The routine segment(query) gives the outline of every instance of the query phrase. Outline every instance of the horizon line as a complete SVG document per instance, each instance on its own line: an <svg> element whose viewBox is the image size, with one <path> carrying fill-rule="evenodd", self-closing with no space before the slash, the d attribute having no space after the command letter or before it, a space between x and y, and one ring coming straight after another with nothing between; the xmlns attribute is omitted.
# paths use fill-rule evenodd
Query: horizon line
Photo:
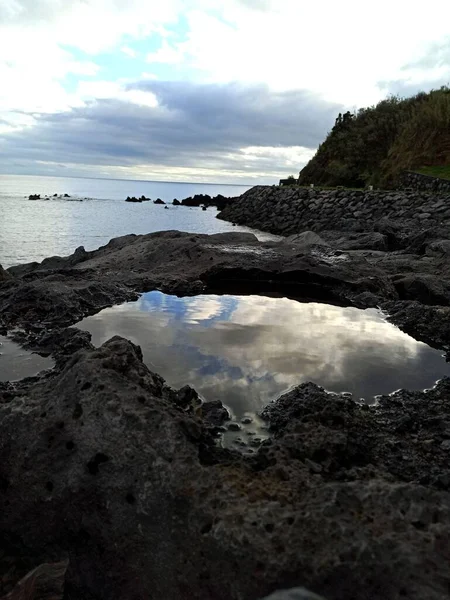
<svg viewBox="0 0 450 600"><path fill-rule="evenodd" d="M247 183L230 183L208 182L177 181L163 180L148 180L134 179L111 177L97 177L65 175L50 175L28 174L6 173L0 173L0 177L4 176L19 177L38 177L61 178L86 179L119 181L128 181L146 183L158 183L177 184L200 185L215 185L239 187L240 186L271 185L271 184L255 183L257 182Z"/></svg>

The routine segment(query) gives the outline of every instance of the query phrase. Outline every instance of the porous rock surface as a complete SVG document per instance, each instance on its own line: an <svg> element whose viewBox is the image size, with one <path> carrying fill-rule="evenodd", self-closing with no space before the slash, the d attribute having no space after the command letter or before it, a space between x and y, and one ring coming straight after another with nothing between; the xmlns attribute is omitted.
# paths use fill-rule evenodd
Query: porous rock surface
<svg viewBox="0 0 450 600"><path fill-rule="evenodd" d="M448 596L450 547L450 497L438 484L421 485L417 480L424 447L436 457L436 444L448 456L432 423L434 445L413 444L411 427L382 427L389 414L360 407L310 384L298 388L290 402L282 398L279 408L269 408L266 415L277 436L262 446L257 455L249 458L215 447L208 430L197 417L176 405L176 393L143 364L139 348L117 336L98 349L81 349L58 372L28 386L10 389L6 401L0 394L0 504L0 548L4 556L21 558L24 569L67 555L66 594L71 598L134 598L256 600L279 588L302 585L332 600L346 600L350 598L443 600ZM418 461L417 469L400 471L375 448L384 435L384 443L404 444L411 462ZM364 444L364 432L375 436L372 444ZM280 414L290 410L287 421Z"/></svg>
<svg viewBox="0 0 450 600"><path fill-rule="evenodd" d="M0 577L0 596L12 591L15 582L40 565L69 559L64 594L76 600L137 598L255 600L283 588L304 586L329 600L400 600L445 600L450 586L450 475L448 463L450 449L449 380L444 380L429 392L398 392L373 407L362 407L344 396L330 395L314 384L300 385L263 411L273 437L248 457L215 446L213 432L227 415L218 405L192 410L197 394L190 388L173 391L143 364L139 348L118 337L95 349L86 333L70 327L86 315L153 289L180 294L207 292L278 292L288 296L363 307L383 306L394 322L416 337L444 350L450 346L450 275L445 242L450 238L445 227L412 228L406 223L380 219L370 231L332 230L309 231L275 242L259 242L253 234L234 233L209 236L172 232L118 238L93 253L79 249L71 256L9 268L7 279L0 282L0 324L22 343L56 358L55 369L38 377L0 385Z"/></svg>

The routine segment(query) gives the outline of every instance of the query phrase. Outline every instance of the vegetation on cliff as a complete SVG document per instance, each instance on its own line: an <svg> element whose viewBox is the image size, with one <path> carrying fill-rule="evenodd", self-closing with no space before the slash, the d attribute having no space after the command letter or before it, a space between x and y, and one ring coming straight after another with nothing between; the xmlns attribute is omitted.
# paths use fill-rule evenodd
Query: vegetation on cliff
<svg viewBox="0 0 450 600"><path fill-rule="evenodd" d="M448 174L450 162L450 87L443 87L428 93L422 92L409 98L390 97L369 108L363 108L354 113L339 114L334 126L323 143L319 147L316 154L300 173L299 183L332 186L340 185L356 187L372 184L379 186L388 186L393 184L403 170L415 170L431 174L436 167L448 167L444 171Z"/></svg>

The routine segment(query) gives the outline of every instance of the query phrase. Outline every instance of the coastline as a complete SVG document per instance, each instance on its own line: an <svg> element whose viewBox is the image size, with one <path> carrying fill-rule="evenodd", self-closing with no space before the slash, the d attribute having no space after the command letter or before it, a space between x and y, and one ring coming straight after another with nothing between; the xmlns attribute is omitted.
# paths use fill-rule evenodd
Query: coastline
<svg viewBox="0 0 450 600"><path fill-rule="evenodd" d="M0 271L0 312L3 329L12 332L25 347L50 354L56 362L53 371L15 383L0 384L0 451L3 500L8 503L0 520L0 529L7 540L18 533L29 549L24 568L46 560L70 558L66 579L77 593L123 598L138 576L142 593L150 588L168 600L186 597L227 599L237 597L258 598L287 583L305 585L326 597L347 600L349 590L360 590L370 598L395 599L400 588L416 599L443 598L447 588L446 556L438 542L450 534L449 478L448 466L450 382L446 378L426 392L401 391L379 399L378 406L364 407L344 396L329 394L314 384L302 384L263 411L273 436L250 458L216 445L211 424L143 364L139 347L116 337L97 349L91 346L88 335L70 326L82 317L152 289L180 295L248 289L361 307L381 306L400 327L443 351L449 347L449 278L447 262L430 232L416 240L416 255L410 242L403 250L368 250L370 235L341 230L333 239L306 232L278 241L260 242L250 233L198 235L175 231L121 237L90 253L81 248L72 255ZM371 237L376 245L396 232L398 240L406 239L400 229ZM8 541L8 553L24 561L21 548ZM152 567L155 551L160 569Z"/></svg>

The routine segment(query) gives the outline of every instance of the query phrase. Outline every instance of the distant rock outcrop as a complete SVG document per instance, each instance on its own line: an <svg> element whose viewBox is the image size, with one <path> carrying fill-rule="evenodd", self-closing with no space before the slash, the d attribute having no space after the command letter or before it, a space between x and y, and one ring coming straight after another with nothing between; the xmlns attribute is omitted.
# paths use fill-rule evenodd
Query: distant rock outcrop
<svg viewBox="0 0 450 600"><path fill-rule="evenodd" d="M207 195L201 194L197 194L193 196L183 199L181 203L184 206L192 207L196 207L203 206L201 207L216 206L220 210L222 210L234 201L234 198L227 198L220 194L214 197Z"/></svg>

